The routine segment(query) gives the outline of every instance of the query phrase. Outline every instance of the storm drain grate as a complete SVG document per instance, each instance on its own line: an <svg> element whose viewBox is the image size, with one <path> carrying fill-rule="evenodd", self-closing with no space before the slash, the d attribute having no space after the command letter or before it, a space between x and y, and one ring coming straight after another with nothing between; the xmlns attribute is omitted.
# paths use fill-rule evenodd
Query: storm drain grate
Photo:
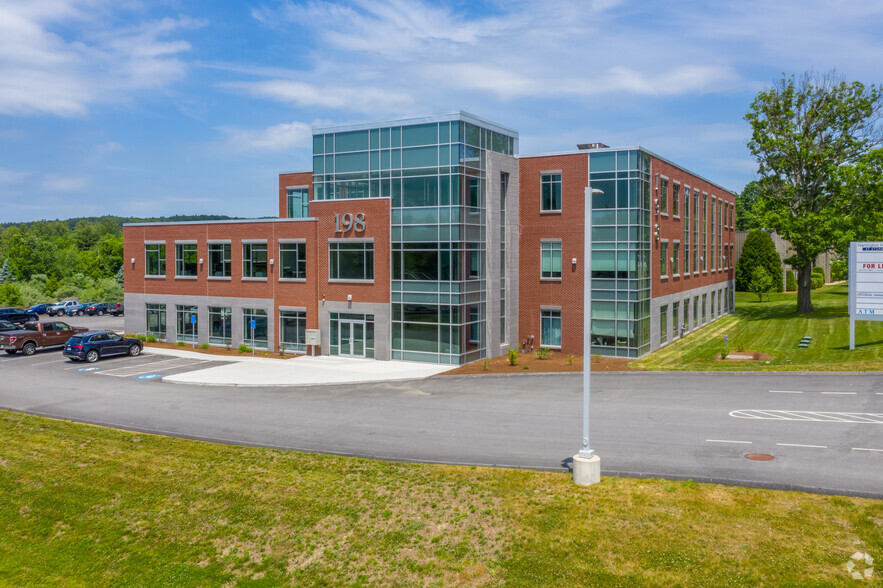
<svg viewBox="0 0 883 588"><path fill-rule="evenodd" d="M770 461L774 459L773 455L765 454L755 453L745 454L744 458L755 461Z"/></svg>

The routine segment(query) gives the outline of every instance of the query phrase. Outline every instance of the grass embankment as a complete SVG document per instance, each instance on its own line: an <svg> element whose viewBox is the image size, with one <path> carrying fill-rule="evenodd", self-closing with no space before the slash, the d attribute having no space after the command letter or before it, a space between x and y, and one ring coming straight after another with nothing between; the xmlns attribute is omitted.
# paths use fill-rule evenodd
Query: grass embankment
<svg viewBox="0 0 883 588"><path fill-rule="evenodd" d="M632 364L632 369L667 370L800 370L855 371L883 369L883 322L856 321L856 350L849 350L848 284L836 284L813 291L812 300L816 312L806 315L796 315L796 293L773 294L761 304L753 294L738 292L736 296L736 311ZM720 362L718 358L724 347L723 336L728 334L730 354L738 354L740 345L746 351L768 354L770 358L764 361ZM797 348L802 336L812 336L812 341L808 348Z"/></svg>
<svg viewBox="0 0 883 588"><path fill-rule="evenodd" d="M258 585L300 584L575 585L791 585L810 586L855 585L845 570L849 556L860 549L883 561L883 501L823 496L668 481L607 478L592 487L576 487L564 473L393 463L221 445L132 433L0 411L0 585L219 585L237 582Z"/></svg>

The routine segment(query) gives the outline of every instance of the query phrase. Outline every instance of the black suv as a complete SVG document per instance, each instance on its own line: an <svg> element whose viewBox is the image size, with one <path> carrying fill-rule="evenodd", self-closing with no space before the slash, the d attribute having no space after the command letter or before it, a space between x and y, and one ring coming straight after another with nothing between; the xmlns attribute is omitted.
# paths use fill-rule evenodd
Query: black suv
<svg viewBox="0 0 883 588"><path fill-rule="evenodd" d="M0 320L4 320L21 324L32 321L39 321L39 315L27 312L19 308L0 308Z"/></svg>

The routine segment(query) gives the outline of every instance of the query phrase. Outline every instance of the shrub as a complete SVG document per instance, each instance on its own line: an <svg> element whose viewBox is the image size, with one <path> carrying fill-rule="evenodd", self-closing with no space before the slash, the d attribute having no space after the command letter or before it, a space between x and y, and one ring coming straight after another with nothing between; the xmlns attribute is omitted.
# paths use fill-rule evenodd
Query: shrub
<svg viewBox="0 0 883 588"><path fill-rule="evenodd" d="M796 291L798 288L796 278L793 271L789 270L785 272L786 281L785 290L791 292Z"/></svg>
<svg viewBox="0 0 883 588"><path fill-rule="evenodd" d="M566 365L573 365L574 363L574 357L572 354L568 354L570 355L567 355L567 360Z"/></svg>
<svg viewBox="0 0 883 588"><path fill-rule="evenodd" d="M482 371L485 372L489 371L489 360L485 358L482 362L481 367Z"/></svg>
<svg viewBox="0 0 883 588"><path fill-rule="evenodd" d="M209 349L209 344L205 343L204 344L200 344L199 347L201 349Z"/></svg>
<svg viewBox="0 0 883 588"><path fill-rule="evenodd" d="M825 281L824 276L819 274L811 274L811 289L817 289L825 285Z"/></svg>
<svg viewBox="0 0 883 588"><path fill-rule="evenodd" d="M546 348L541 347L535 351L535 355L537 359L542 360L544 360L548 358L550 354L550 350Z"/></svg>
<svg viewBox="0 0 883 588"><path fill-rule="evenodd" d="M184 347L186 344L187 343L183 341L179 341L175 344L180 347Z"/></svg>
<svg viewBox="0 0 883 588"><path fill-rule="evenodd" d="M137 334L136 337L138 340L143 342L147 340L147 338L145 335L141 334Z"/></svg>
<svg viewBox="0 0 883 588"><path fill-rule="evenodd" d="M725 360L729 353L729 350L726 348L724 348L720 355L720 358L721 360Z"/></svg>
<svg viewBox="0 0 883 588"><path fill-rule="evenodd" d="M238 347L238 352L241 353L248 353L252 351L252 350L248 345L243 342Z"/></svg>
<svg viewBox="0 0 883 588"><path fill-rule="evenodd" d="M146 341L149 343L153 343L157 342L157 338L155 335L151 334L147 336Z"/></svg>
<svg viewBox="0 0 883 588"><path fill-rule="evenodd" d="M510 366L515 366L517 363L518 353L517 349L509 348L507 352L508 356L508 361Z"/></svg>
<svg viewBox="0 0 883 588"><path fill-rule="evenodd" d="M758 267L763 267L771 278L772 290L778 292L782 291L783 286L781 277L782 273L782 262L770 235L760 230L754 230L748 234L737 262L735 274L736 290L751 292L750 284L753 278L753 270Z"/></svg>

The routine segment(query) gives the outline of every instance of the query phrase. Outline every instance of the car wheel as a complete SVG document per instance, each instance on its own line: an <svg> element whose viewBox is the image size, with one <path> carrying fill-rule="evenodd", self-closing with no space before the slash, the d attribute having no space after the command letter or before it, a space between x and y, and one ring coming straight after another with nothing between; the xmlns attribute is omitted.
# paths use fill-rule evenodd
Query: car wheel
<svg viewBox="0 0 883 588"><path fill-rule="evenodd" d="M17 352L17 350L13 350L15 349L11 350L6 350L6 353L10 355L15 355Z"/></svg>
<svg viewBox="0 0 883 588"><path fill-rule="evenodd" d="M28 356L33 355L36 351L36 344L32 342L28 342L23 345L22 350L23 355Z"/></svg>
<svg viewBox="0 0 883 588"><path fill-rule="evenodd" d="M85 360L90 363L92 363L96 362L99 358L99 354L97 350L92 349L87 352L85 356Z"/></svg>
<svg viewBox="0 0 883 588"><path fill-rule="evenodd" d="M99 310L95 313L99 316L103 316L104 312L101 310Z"/></svg>
<svg viewBox="0 0 883 588"><path fill-rule="evenodd" d="M84 315L84 311L80 310L76 312L77 316L82 316Z"/></svg>
<svg viewBox="0 0 883 588"><path fill-rule="evenodd" d="M141 351L141 347L140 346L136 344L132 344L129 348L127 353L131 356L135 356L139 355Z"/></svg>

